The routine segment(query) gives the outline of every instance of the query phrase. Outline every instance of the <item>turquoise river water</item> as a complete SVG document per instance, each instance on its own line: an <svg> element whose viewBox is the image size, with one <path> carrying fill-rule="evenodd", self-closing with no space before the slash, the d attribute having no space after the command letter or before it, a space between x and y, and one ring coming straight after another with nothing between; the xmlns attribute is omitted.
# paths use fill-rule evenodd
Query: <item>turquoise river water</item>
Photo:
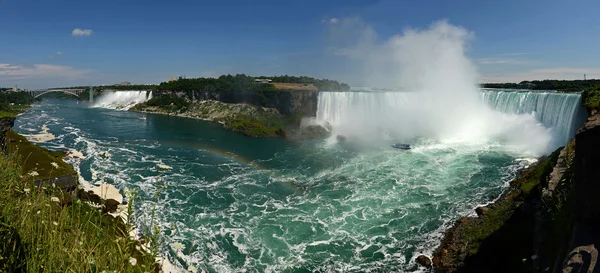
<svg viewBox="0 0 600 273"><path fill-rule="evenodd" d="M205 272L402 272L417 270L413 259L420 254L430 254L438 244L443 231L459 217L472 214L475 207L493 201L490 195L501 193L518 170L535 161L534 155L505 147L501 141L478 143L445 142L423 137L410 139L414 148L407 152L391 149L388 142L366 147L326 140L293 142L281 139L251 138L222 129L218 124L197 120L108 109L71 101L48 99L36 104L25 114L18 117L15 130L23 134L36 134L46 125L55 138L39 144L54 149L65 149L81 152L86 159L70 159L86 182L92 183L107 182L113 184L122 191L135 189L141 198L135 205L135 220L142 231L149 223L160 226L163 240L162 252L174 265L185 270L191 266ZM483 97L490 104L504 105L497 98L488 94ZM171 166L171 170L160 170L156 164ZM321 96L320 100L335 99ZM99 156L108 151L109 157Z"/></svg>

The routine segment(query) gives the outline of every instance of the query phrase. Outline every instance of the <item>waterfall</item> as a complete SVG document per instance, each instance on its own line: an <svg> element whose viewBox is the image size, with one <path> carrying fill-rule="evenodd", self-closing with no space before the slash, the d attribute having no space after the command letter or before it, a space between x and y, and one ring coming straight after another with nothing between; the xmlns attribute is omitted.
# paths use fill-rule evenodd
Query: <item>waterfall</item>
<svg viewBox="0 0 600 273"><path fill-rule="evenodd" d="M552 92L483 91L478 94L474 91L475 100L454 99L450 96L440 97L439 93L429 92L388 92L382 91L360 92L319 92L316 121L330 123L335 134L360 138L364 142L379 142L387 140L410 141L416 137L429 137L442 141L479 143L489 141L499 141L535 155L545 154L566 143L585 120L585 113L582 107L580 94L567 94Z"/></svg>
<svg viewBox="0 0 600 273"><path fill-rule="evenodd" d="M481 93L483 100L494 109L505 113L520 114L533 114L538 121L542 123L545 127L554 128L561 142L564 144L577 133L576 132L586 119L586 114L581 104L581 95L578 93L536 92L514 91L501 91L483 90Z"/></svg>
<svg viewBox="0 0 600 273"><path fill-rule="evenodd" d="M101 95L96 101L93 107L113 109L123 110L127 110L137 104L142 103L152 98L152 91L118 91L114 92L106 92Z"/></svg>

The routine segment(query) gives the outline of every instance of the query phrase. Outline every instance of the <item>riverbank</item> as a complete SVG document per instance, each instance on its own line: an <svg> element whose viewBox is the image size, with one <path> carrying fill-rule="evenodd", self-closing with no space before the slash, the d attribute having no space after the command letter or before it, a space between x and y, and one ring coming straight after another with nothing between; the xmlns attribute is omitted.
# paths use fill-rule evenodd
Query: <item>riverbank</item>
<svg viewBox="0 0 600 273"><path fill-rule="evenodd" d="M435 252L433 258L433 265L436 270L442 272L559 272L579 268L584 272L597 272L593 253L597 253L596 246L600 244L600 238L595 234L600 216L597 198L598 187L595 182L598 177L597 167L600 162L597 157L600 135L600 114L589 118L576 135L566 146L558 149L547 158L523 171L520 176L511 182L511 189L491 205L476 209L478 217L465 217L458 219L453 227L447 230L440 246Z"/></svg>
<svg viewBox="0 0 600 273"><path fill-rule="evenodd" d="M47 150L30 142L24 137L9 129L14 122L14 117L0 119L0 123L9 126L2 126L0 134L5 137L4 142L7 151L0 153L0 236L0 268L9 272L99 272L104 270L122 272L135 272L154 271L157 267L155 259L158 250L146 252L148 248L129 236L134 225L126 218L118 217L119 205L123 216L131 213L133 199L125 206L115 203L115 198L120 199L114 194L109 197L107 190L83 189L78 183L76 171L68 164L63 161L64 152Z"/></svg>
<svg viewBox="0 0 600 273"><path fill-rule="evenodd" d="M276 137L291 138L295 139L300 138L325 138L331 135L327 129L316 125L301 126L301 121L302 117L300 115L286 116L281 114L277 109L264 107L242 103L226 103L212 100L192 101L188 101L180 102L174 101L166 105L158 103L154 103L152 99L150 101L136 105L128 110L133 111L156 114L161 114L196 119L207 121L216 122L222 125L226 129L242 133L247 136L256 137Z"/></svg>
<svg viewBox="0 0 600 273"><path fill-rule="evenodd" d="M233 104L210 100L187 102L185 106L178 107L173 104L165 106L153 106L152 102L139 104L129 109L130 111L134 111L157 114L161 114L216 122L222 125L227 129L243 133L248 136L259 137L277 137L286 135L286 125L291 122L283 116L275 109L262 107L239 103Z"/></svg>

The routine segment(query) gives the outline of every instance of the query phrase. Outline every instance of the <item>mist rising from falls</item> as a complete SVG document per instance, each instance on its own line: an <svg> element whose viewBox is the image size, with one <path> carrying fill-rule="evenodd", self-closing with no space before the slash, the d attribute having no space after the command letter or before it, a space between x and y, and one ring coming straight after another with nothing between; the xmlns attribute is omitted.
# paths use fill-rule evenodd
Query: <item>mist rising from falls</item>
<svg viewBox="0 0 600 273"><path fill-rule="evenodd" d="M93 107L123 110L127 110L135 105L146 101L152 98L152 91L118 91L114 92L106 92L101 95L96 101L93 106Z"/></svg>
<svg viewBox="0 0 600 273"><path fill-rule="evenodd" d="M475 67L465 54L466 43L473 35L465 29L441 21L424 30L407 30L401 35L397 35L380 44L375 43L373 39L362 41L355 47L346 49L342 52L363 63L365 83L370 86L404 90L410 92L322 92L319 96L317 120L330 123L333 127L333 133L357 139L363 143L379 143L387 141L410 141L415 138L422 137L430 138L440 142L481 143L494 142L509 146L523 153L538 155L547 153L560 144L560 137L555 136L552 130L543 126L532 114L513 114L496 111L482 101L477 85L477 75ZM375 36L371 34L364 37Z"/></svg>

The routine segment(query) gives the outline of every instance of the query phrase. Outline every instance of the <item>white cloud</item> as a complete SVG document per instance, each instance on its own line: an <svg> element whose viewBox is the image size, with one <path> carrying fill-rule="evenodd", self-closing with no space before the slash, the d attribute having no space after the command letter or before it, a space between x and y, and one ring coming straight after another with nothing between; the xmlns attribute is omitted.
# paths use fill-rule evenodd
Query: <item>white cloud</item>
<svg viewBox="0 0 600 273"><path fill-rule="evenodd" d="M72 36L89 36L93 34L93 31L90 29L85 29L75 28L72 32Z"/></svg>
<svg viewBox="0 0 600 273"><path fill-rule="evenodd" d="M51 59L53 59L62 55L62 52L58 51L60 52L58 52L54 54L49 55L48 57Z"/></svg>
<svg viewBox="0 0 600 273"><path fill-rule="evenodd" d="M64 66L44 64L36 64L29 66L6 64L0 64L0 80L17 80L28 79L51 78L61 78L74 79L83 78L92 70L78 70L68 66Z"/></svg>
<svg viewBox="0 0 600 273"><path fill-rule="evenodd" d="M324 19L320 22L325 23L335 24L339 22L339 19L334 17L328 19Z"/></svg>
<svg viewBox="0 0 600 273"><path fill-rule="evenodd" d="M600 80L600 68L545 68L543 69L536 69L518 73L495 74L485 75L480 78L480 82L489 83L498 83L513 82L517 83L522 81L531 80L544 80L548 79L553 80L568 80L583 79L584 73L588 79L596 78Z"/></svg>
<svg viewBox="0 0 600 273"><path fill-rule="evenodd" d="M528 65L535 64L539 63L537 61L525 60L516 59L496 58L481 58L476 60L477 63L483 65L501 65L505 64L520 65Z"/></svg>

